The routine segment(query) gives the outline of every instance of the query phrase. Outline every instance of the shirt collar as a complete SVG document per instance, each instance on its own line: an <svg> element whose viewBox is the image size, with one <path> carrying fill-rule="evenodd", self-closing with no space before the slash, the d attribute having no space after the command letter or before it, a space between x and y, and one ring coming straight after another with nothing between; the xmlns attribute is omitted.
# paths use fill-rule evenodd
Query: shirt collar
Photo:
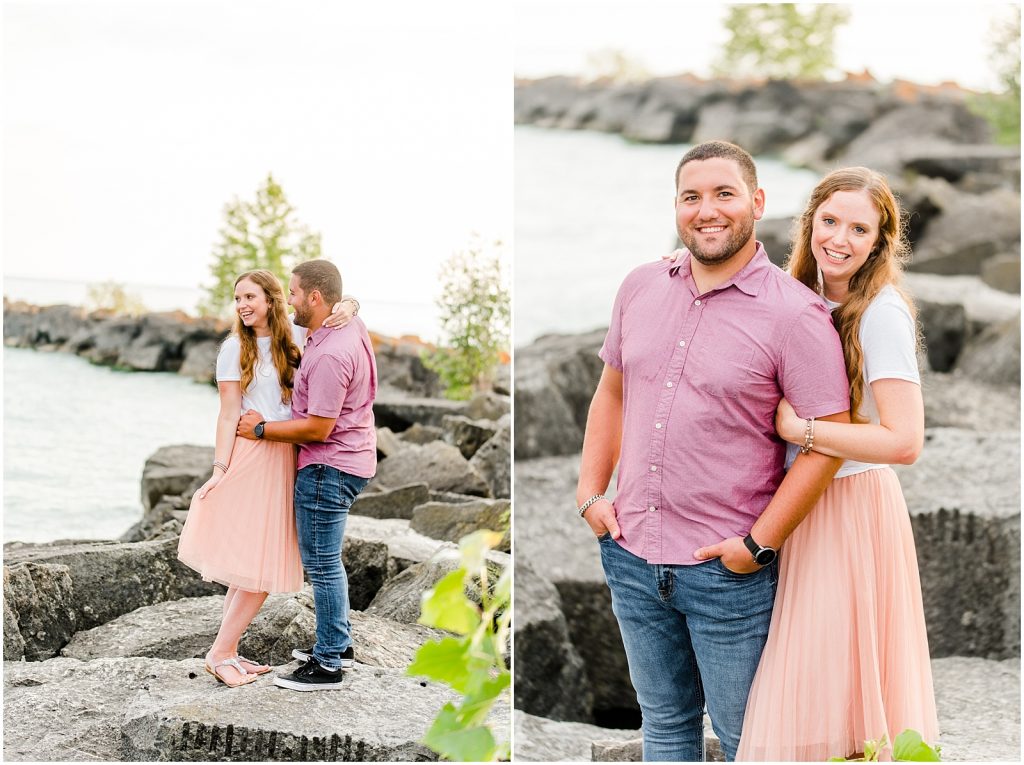
<svg viewBox="0 0 1024 765"><path fill-rule="evenodd" d="M772 266L761 241L756 241L756 250L754 256L743 268L727 281L716 288L716 291L723 290L732 284L743 292L751 296L757 295ZM691 277L691 256L688 250L680 261L668 270L669 276Z"/></svg>
<svg viewBox="0 0 1024 765"><path fill-rule="evenodd" d="M328 337L332 330L330 327L321 326L310 335L307 335L306 344L308 346L310 342L317 346L325 339Z"/></svg>

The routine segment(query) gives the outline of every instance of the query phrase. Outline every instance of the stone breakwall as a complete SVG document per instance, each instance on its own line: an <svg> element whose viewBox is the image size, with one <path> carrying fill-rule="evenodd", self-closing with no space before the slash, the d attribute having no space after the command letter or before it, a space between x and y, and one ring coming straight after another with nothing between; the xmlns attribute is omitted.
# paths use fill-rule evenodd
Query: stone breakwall
<svg viewBox="0 0 1024 765"><path fill-rule="evenodd" d="M507 528L510 509L510 398L495 393L481 394L467 402L449 402L391 389L376 404L380 458L378 474L351 507L342 556L349 580L356 665L338 694L293 694L273 686L269 678L235 690L216 684L202 669L202 659L220 627L223 586L204 581L176 560L177 544L193 492L211 476L212 447L166 446L146 460L141 483L141 519L117 541L60 541L44 544L7 543L4 547L4 752L6 760L142 760L415 761L437 759L419 740L445 702L456 700L447 688L403 674L421 644L445 635L417 624L422 594L458 566L457 539L480 528ZM309 585L298 593L272 595L241 640L241 654L274 665L277 673L291 672L291 650L314 642L315 616ZM508 534L488 556L491 585L510 563ZM488 720L500 740L510 740L509 699L502 699ZM479 583L467 590L479 602Z"/></svg>
<svg viewBox="0 0 1024 765"><path fill-rule="evenodd" d="M875 82L854 79L839 83L800 83L777 81L754 85L676 77L629 84L585 83L565 76L515 83L515 120L519 124L561 129L586 129L620 134L631 141L688 144L714 139L734 141L755 155L776 155L792 165L809 167L822 174L842 166L863 165L885 173L908 215L908 233L914 253L909 269L926 273L976 275L998 289L1020 293L1020 147L993 146L990 126L968 109L968 94L956 89L930 89L902 84L883 86ZM781 265L787 254L792 219L767 219L757 225L770 257Z"/></svg>

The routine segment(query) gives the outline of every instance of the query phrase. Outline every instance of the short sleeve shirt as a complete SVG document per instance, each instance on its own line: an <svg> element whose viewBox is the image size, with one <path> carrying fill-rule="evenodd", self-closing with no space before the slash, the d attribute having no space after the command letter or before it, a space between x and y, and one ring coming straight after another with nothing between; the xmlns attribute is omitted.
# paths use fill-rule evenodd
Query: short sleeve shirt
<svg viewBox="0 0 1024 765"><path fill-rule="evenodd" d="M729 281L702 295L693 280L688 252L678 263L660 262L643 265L628 275L617 293L610 326L599 357L623 374L623 433L615 506L622 547L652 563L694 564L693 551L732 536L745 536L779 487L784 475L785 444L774 431L774 414L781 397L785 397L801 417L820 417L849 409L849 393L841 347L824 300L771 263L759 242L754 258Z"/></svg>

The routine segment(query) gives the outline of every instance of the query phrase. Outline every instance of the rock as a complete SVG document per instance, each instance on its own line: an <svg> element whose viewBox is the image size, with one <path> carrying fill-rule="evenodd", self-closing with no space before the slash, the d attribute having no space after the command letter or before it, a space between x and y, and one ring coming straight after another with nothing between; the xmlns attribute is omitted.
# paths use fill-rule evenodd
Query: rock
<svg viewBox="0 0 1024 765"><path fill-rule="evenodd" d="M75 632L78 620L74 604L72 579L67 566L35 563L20 563L3 566L3 575L5 660L12 660L23 656L30 661L37 661L53 657ZM8 654L8 642L12 651ZM14 631L8 635L9 627Z"/></svg>
<svg viewBox="0 0 1024 765"><path fill-rule="evenodd" d="M1021 259L1019 254L1015 255L1000 254L992 256L983 262L981 268L981 280L989 286L1002 291L1019 295L1021 291Z"/></svg>
<svg viewBox="0 0 1024 765"><path fill-rule="evenodd" d="M558 722L527 713L517 708L513 713L515 731L513 760L519 762L536 761L549 762L554 761L591 762L593 742L598 740L627 742L635 740L640 731L605 728L578 722Z"/></svg>
<svg viewBox="0 0 1024 765"><path fill-rule="evenodd" d="M214 454L214 448L188 445L175 445L161 448L147 459L143 469L142 482L142 500L144 511L152 509L164 495L187 495L188 499L212 475Z"/></svg>
<svg viewBox="0 0 1024 765"><path fill-rule="evenodd" d="M350 516L346 526L346 540L359 540L369 544L385 544L387 551L387 578L393 577L411 565L429 559L438 549L442 543L424 536L412 530L409 521L398 519L378 519L361 516Z"/></svg>
<svg viewBox="0 0 1024 765"><path fill-rule="evenodd" d="M404 444L390 428L384 427L380 427L376 429L376 446L379 458L386 458L396 453L404 448Z"/></svg>
<svg viewBox="0 0 1024 765"><path fill-rule="evenodd" d="M494 392L478 392L471 397L466 406L466 417L475 420L498 420L503 416L510 413L511 407L511 402L508 396L500 395Z"/></svg>
<svg viewBox="0 0 1024 765"><path fill-rule="evenodd" d="M516 460L542 456L579 453L589 405L603 369L603 363L597 355L606 335L606 329L580 335L547 335L516 352L515 407L516 411L515 448Z"/></svg>
<svg viewBox="0 0 1024 765"><path fill-rule="evenodd" d="M990 144L972 145L957 144L908 155L904 161L904 169L922 175L942 178L955 184L971 173L991 173L999 175L1020 174L1020 147L988 145Z"/></svg>
<svg viewBox="0 0 1024 765"><path fill-rule="evenodd" d="M631 740L607 739L600 739L593 741L591 755L592 761L643 762L643 741L642 736ZM704 761L724 762L726 759L719 740L713 729L710 718L705 713L704 718L705 755Z"/></svg>
<svg viewBox="0 0 1024 765"><path fill-rule="evenodd" d="M350 509L350 514L361 515L376 518L397 518L409 520L413 517L413 511L416 506L424 504L430 501L430 492L426 483L415 483L373 493L361 493L353 503Z"/></svg>
<svg viewBox="0 0 1024 765"><path fill-rule="evenodd" d="M380 385L401 390L420 396L436 396L442 391L438 375L423 364L422 353L432 347L412 337L388 338L371 332L377 364Z"/></svg>
<svg viewBox="0 0 1024 765"><path fill-rule="evenodd" d="M952 657L933 660L932 666L942 749L941 756L944 761L1020 761L1020 657L997 662L976 658Z"/></svg>
<svg viewBox="0 0 1024 765"><path fill-rule="evenodd" d="M361 668L345 673L345 704L339 705L335 694L288 694L265 679L245 688L231 689L215 684L195 658L181 661L139 658L98 659L90 662L59 658L37 663L5 663L5 755L8 760L90 760L192 761L334 760L405 761L437 759L435 755L417 742L443 704L455 698L451 691L404 675L404 670ZM494 726L499 740L506 739L510 727L508 702L500 698L488 722Z"/></svg>
<svg viewBox="0 0 1024 765"><path fill-rule="evenodd" d="M591 720L593 699L582 661L569 638L561 600L556 588L525 563L517 562L515 571L514 640L517 656L530 659L515 661L515 708L525 712L555 720L574 721L587 721Z"/></svg>
<svg viewBox="0 0 1024 765"><path fill-rule="evenodd" d="M400 441L419 445L425 444L442 438L444 432L442 428L437 426L428 426L417 423L414 424L397 436ZM446 419L450 415L445 415Z"/></svg>
<svg viewBox="0 0 1024 765"><path fill-rule="evenodd" d="M421 596L445 576L458 568L460 561L458 548L452 543L440 547L430 559L410 566L385 584L367 610L368 614L395 621L411 624L416 623L421 613ZM510 556L503 552L490 551L487 556L491 587L497 581L505 567L509 566ZM479 584L467 588L467 593L475 602L480 603Z"/></svg>
<svg viewBox="0 0 1024 765"><path fill-rule="evenodd" d="M411 529L431 538L458 543L461 538L475 531L482 530L505 531L501 542L495 547L504 552L510 552L511 503L508 499L488 500L481 499L471 503L453 504L429 502L415 508L410 526Z"/></svg>
<svg viewBox="0 0 1024 765"><path fill-rule="evenodd" d="M470 460L480 447L495 434L496 428L493 421L484 419L474 420L464 416L449 415L444 418L441 431L444 441L458 448L465 459Z"/></svg>
<svg viewBox="0 0 1024 765"><path fill-rule="evenodd" d="M183 496L174 496L164 495L157 501L153 507L145 511L142 519L131 527L120 537L118 541L126 542L141 541L153 538L161 533L167 523L176 521L180 529L186 517L190 506L190 500L186 500Z"/></svg>
<svg viewBox="0 0 1024 765"><path fill-rule="evenodd" d="M91 329L90 337L77 343L78 353L94 363L104 365L116 365L123 349L129 345L139 334L141 329L138 320L132 317L116 317L95 324Z"/></svg>
<svg viewBox="0 0 1024 765"><path fill-rule="evenodd" d="M793 232L798 219L794 218L775 218L758 221L756 225L756 237L764 246L766 253L771 261L780 267L784 266L790 252Z"/></svg>
<svg viewBox="0 0 1024 765"><path fill-rule="evenodd" d="M65 305L38 307L21 303L9 304L5 298L3 332L5 343L21 347L60 347L64 345L85 326L94 323L87 316L84 309Z"/></svg>
<svg viewBox="0 0 1024 765"><path fill-rule="evenodd" d="M554 585L559 593L570 639L581 656L594 697L594 714L614 716L619 709L634 712L638 709L617 622L611 608L611 600L600 559L598 544L588 526L574 511L575 490L579 467L579 456L516 461L515 540L516 561L527 565Z"/></svg>
<svg viewBox="0 0 1024 765"><path fill-rule="evenodd" d="M349 597L351 608L361 610L366 608L389 577L389 566L388 545L382 541L373 540L347 533L347 527L342 552L342 560L348 579Z"/></svg>
<svg viewBox="0 0 1024 765"><path fill-rule="evenodd" d="M918 321L921 326L928 364L931 369L938 372L948 372L953 368L962 349L969 329L966 313L963 305L954 303L936 303L923 300L917 301Z"/></svg>
<svg viewBox="0 0 1024 765"><path fill-rule="evenodd" d="M925 410L925 423L928 428L949 427L980 431L1011 430L1019 428L1021 412L1020 391L1016 386L998 386L977 382L960 373L948 374L933 373L925 371L922 376L922 388Z"/></svg>
<svg viewBox="0 0 1024 765"><path fill-rule="evenodd" d="M463 457L457 448L439 441L423 445L409 445L404 449L380 462L372 483L381 488L389 488L419 482L426 482L432 489L486 497L491 495L490 488L474 467Z"/></svg>
<svg viewBox="0 0 1024 765"><path fill-rule="evenodd" d="M466 413L467 406L466 402L460 402L443 399L416 397L399 390L382 386L378 391L373 407L376 425L380 427L387 427L396 433L404 431L414 424L441 426L445 415Z"/></svg>
<svg viewBox="0 0 1024 765"><path fill-rule="evenodd" d="M1005 322L991 326L967 344L957 364L957 369L973 379L990 384L1015 385L1019 387L1021 362L1020 345L1021 332L1020 313L1016 317Z"/></svg>
<svg viewBox="0 0 1024 765"><path fill-rule="evenodd" d="M492 496L499 498L511 498L511 431L510 424L506 423L487 441L477 450L470 461L470 465L482 476L488 485Z"/></svg>
<svg viewBox="0 0 1024 765"><path fill-rule="evenodd" d="M11 543L4 546L4 557L8 565L26 562L66 566L72 583L72 604L77 620L77 629L89 629L140 607L163 601L214 594L225 590L221 585L202 581L197 574L176 560L177 538L131 543L107 542L59 542L44 544Z"/></svg>
<svg viewBox="0 0 1024 765"><path fill-rule="evenodd" d="M188 327L174 314L148 314L135 320L139 327L139 332L127 346L123 348L116 362L117 366L140 371L176 371L182 365L183 357L182 346Z"/></svg>
<svg viewBox="0 0 1024 765"><path fill-rule="evenodd" d="M178 373L201 382L214 382L216 374L216 361L223 339L205 339L192 342L185 342L183 349L183 359Z"/></svg>
<svg viewBox="0 0 1024 765"><path fill-rule="evenodd" d="M925 447L914 466L895 466L910 511L915 537L930 650L933 657L956 655L998 659L1020 655L1020 442L1018 430L980 433L949 428L932 428L926 431Z"/></svg>
<svg viewBox="0 0 1024 765"><path fill-rule="evenodd" d="M904 273L904 282L915 301L959 305L963 307L968 323L968 337L972 337L991 324L1007 321L1019 314L1021 310L1020 295L1012 295L993 289L974 276L944 276L920 273Z"/></svg>

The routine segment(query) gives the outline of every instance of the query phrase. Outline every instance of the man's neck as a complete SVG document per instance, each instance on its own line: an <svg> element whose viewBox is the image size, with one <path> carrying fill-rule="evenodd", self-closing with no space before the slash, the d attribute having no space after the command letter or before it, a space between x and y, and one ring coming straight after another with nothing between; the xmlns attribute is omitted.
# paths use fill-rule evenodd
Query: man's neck
<svg viewBox="0 0 1024 765"><path fill-rule="evenodd" d="M718 287L726 282L747 265L753 258L757 251L756 239L752 238L730 259L722 263L709 266L701 263L691 255L691 273L699 293L703 294Z"/></svg>
<svg viewBox="0 0 1024 765"><path fill-rule="evenodd" d="M321 327L326 319L330 314L330 310L312 313L308 329L309 334L313 333Z"/></svg>

